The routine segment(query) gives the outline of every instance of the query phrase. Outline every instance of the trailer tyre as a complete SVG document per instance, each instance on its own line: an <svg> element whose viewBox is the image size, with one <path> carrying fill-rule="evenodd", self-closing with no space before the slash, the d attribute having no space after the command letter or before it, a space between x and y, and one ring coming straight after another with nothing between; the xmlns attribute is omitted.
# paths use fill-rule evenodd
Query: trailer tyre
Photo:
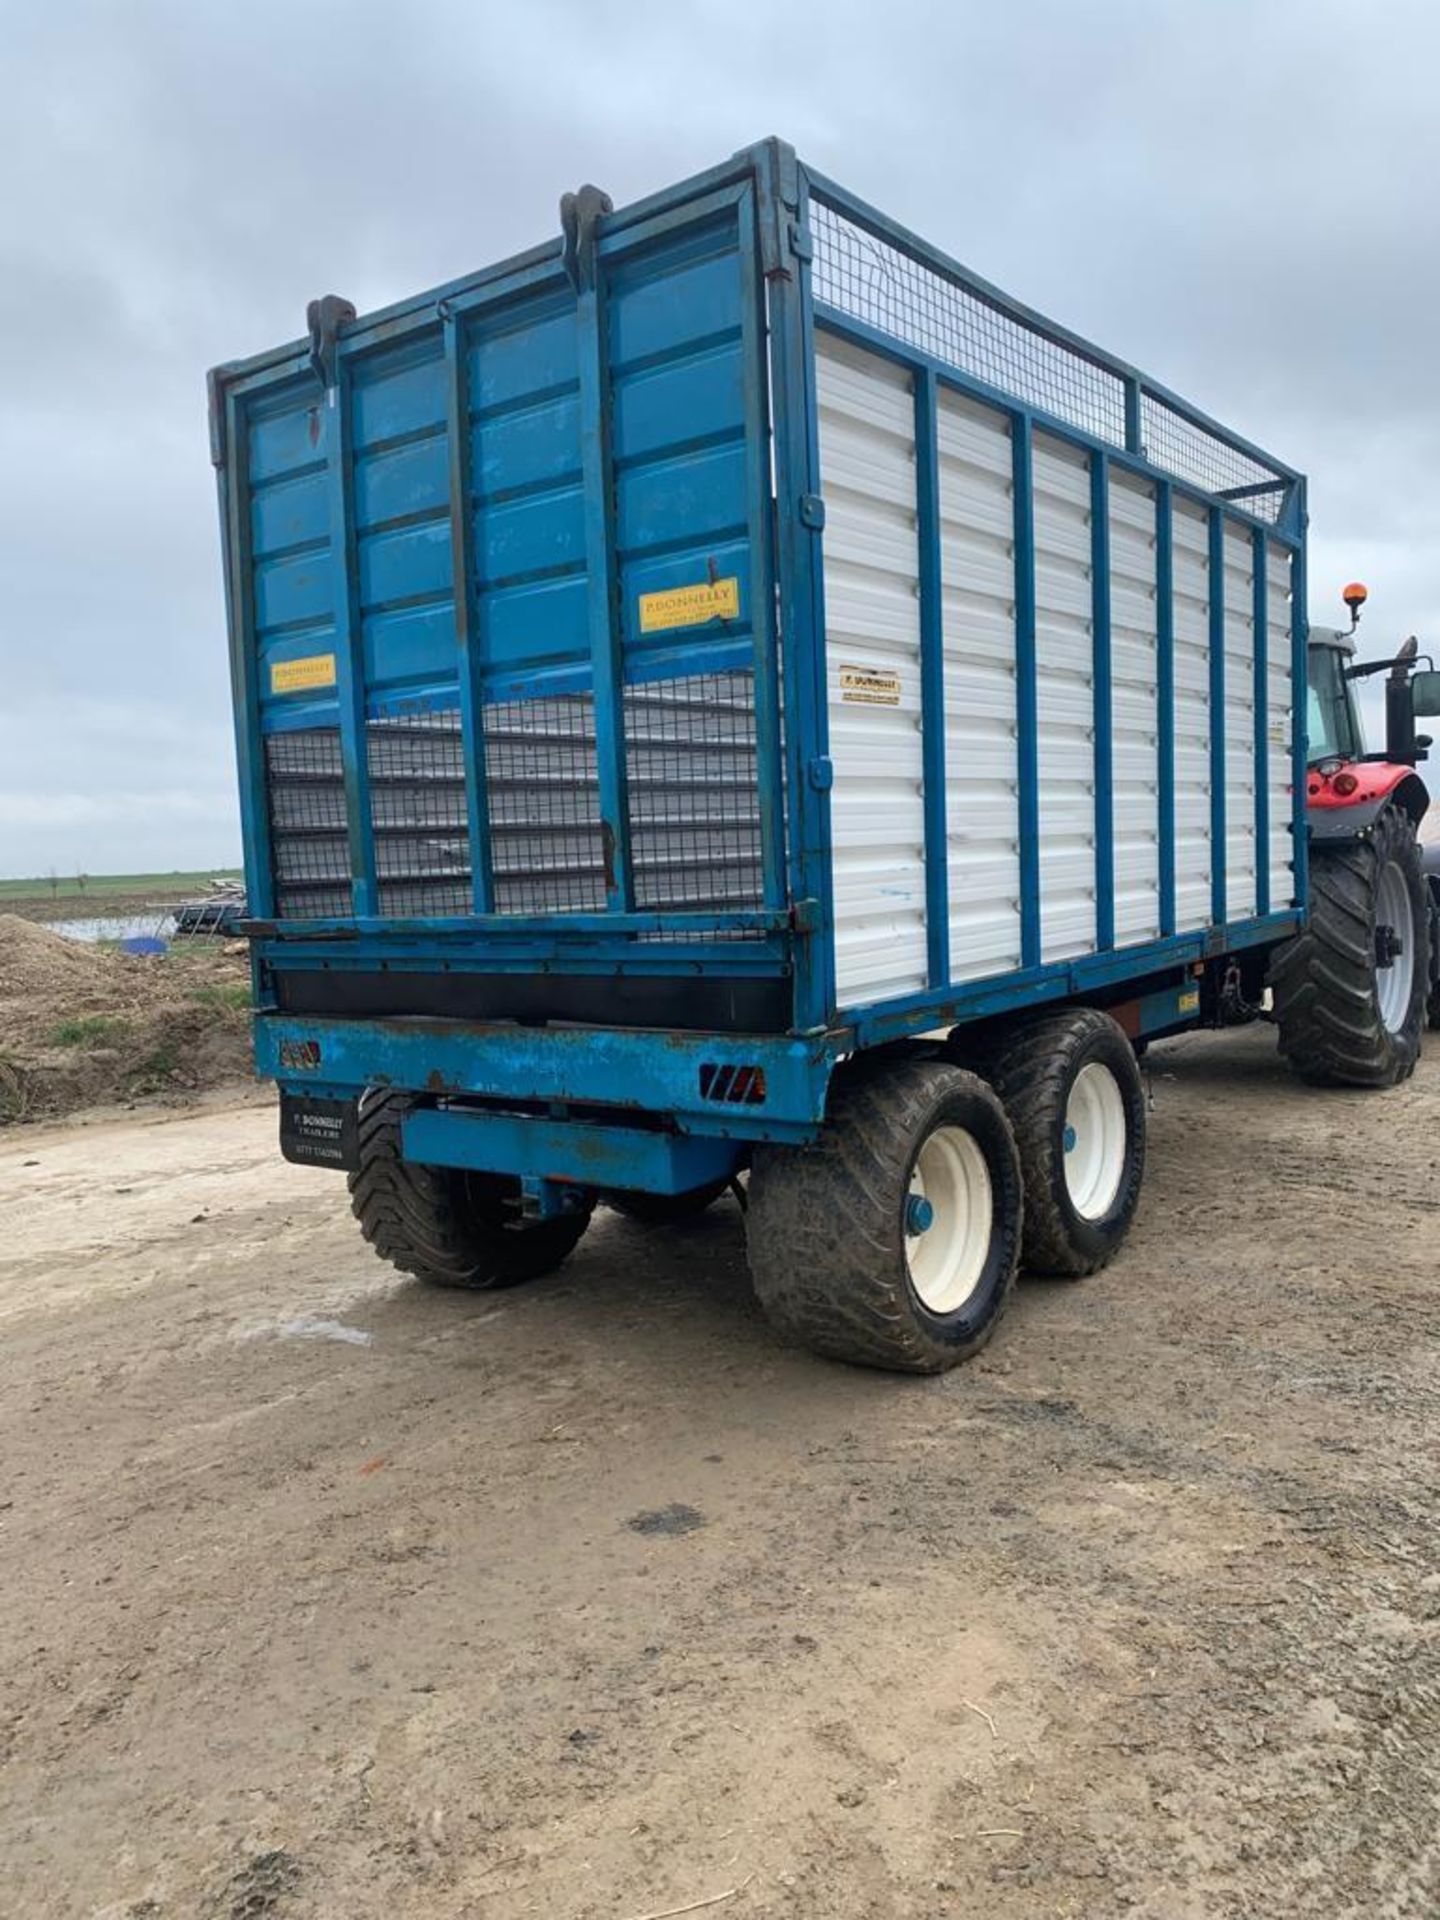
<svg viewBox="0 0 1440 1920"><path fill-rule="evenodd" d="M989 1340L1008 1302L1018 1261L1021 1214L1021 1172L1012 1133L997 1097L974 1075L941 1061L909 1059L838 1075L820 1138L803 1148L763 1147L754 1154L746 1219L748 1255L756 1292L770 1320L784 1333L826 1357L889 1370L936 1374L969 1357Z"/></svg>
<svg viewBox="0 0 1440 1920"><path fill-rule="evenodd" d="M410 1102L404 1097L376 1091L362 1097L359 1114L360 1169L348 1177L351 1205L366 1240L393 1266L428 1284L470 1290L500 1289L542 1276L560 1265L582 1237L590 1221L590 1205L558 1218L527 1222L519 1213L517 1183L505 1177L423 1165L406 1160L401 1152L401 1122Z"/></svg>
<svg viewBox="0 0 1440 1920"><path fill-rule="evenodd" d="M1419 1055L1427 998L1427 905L1420 851L1412 821L1393 805L1380 815L1368 837L1336 847L1312 849L1310 867L1310 918L1306 930L1279 950L1269 971L1281 1051L1299 1077L1314 1084L1385 1088L1409 1077Z"/></svg>
<svg viewBox="0 0 1440 1920"><path fill-rule="evenodd" d="M1076 1280L1099 1270L1117 1251L1133 1219L1143 1182L1146 1148L1146 1105L1134 1045L1111 1016L1095 1008L1078 1008L1040 1018L1015 1031L991 1056L991 1079L1012 1124L1021 1161L1025 1193L1022 1265L1032 1272Z"/></svg>
<svg viewBox="0 0 1440 1920"><path fill-rule="evenodd" d="M613 1210L641 1224L679 1226L695 1221L729 1189L730 1180L722 1179L682 1193L674 1194L658 1194L639 1191L615 1191L605 1197Z"/></svg>

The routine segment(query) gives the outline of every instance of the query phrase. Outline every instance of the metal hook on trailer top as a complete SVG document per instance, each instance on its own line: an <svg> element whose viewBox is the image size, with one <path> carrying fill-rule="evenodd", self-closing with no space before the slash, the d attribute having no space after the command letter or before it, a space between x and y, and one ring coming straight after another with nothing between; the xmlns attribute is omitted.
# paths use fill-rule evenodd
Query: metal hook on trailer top
<svg viewBox="0 0 1440 1920"><path fill-rule="evenodd" d="M594 258L596 227L599 217L613 212L613 200L606 192L587 182L575 192L564 193L559 204L563 242L562 263L566 274L577 294L594 285Z"/></svg>

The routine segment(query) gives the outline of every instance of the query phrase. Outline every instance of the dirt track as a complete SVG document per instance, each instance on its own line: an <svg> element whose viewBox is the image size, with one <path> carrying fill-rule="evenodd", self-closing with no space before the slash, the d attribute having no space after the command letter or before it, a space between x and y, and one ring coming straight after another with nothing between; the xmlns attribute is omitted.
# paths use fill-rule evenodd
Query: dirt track
<svg viewBox="0 0 1440 1920"><path fill-rule="evenodd" d="M120 1920L627 1919L740 1889L705 1913L846 1920L1427 1918L1440 1911L1440 1045L1393 1096L1316 1096L1287 1080L1263 1031L1155 1049L1152 1167L1141 1221L1122 1260L1082 1288L1026 1283L996 1343L977 1363L935 1383L857 1374L778 1348L751 1302L733 1203L682 1238L604 1216L561 1276L504 1297L439 1296L391 1277L359 1242L334 1177L282 1166L260 1104L9 1135L0 1142L0 1456L4 1456L0 1836L6 1912Z"/></svg>

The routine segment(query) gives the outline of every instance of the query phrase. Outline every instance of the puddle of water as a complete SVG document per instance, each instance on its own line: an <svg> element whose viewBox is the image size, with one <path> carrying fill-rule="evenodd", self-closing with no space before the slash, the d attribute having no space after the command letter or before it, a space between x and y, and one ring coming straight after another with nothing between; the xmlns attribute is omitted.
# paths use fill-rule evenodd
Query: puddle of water
<svg viewBox="0 0 1440 1920"><path fill-rule="evenodd" d="M374 1343L375 1335L370 1331L350 1326L332 1318L300 1316L289 1320L268 1322L239 1331L234 1337L247 1340L273 1336L288 1338L323 1339L367 1347Z"/></svg>

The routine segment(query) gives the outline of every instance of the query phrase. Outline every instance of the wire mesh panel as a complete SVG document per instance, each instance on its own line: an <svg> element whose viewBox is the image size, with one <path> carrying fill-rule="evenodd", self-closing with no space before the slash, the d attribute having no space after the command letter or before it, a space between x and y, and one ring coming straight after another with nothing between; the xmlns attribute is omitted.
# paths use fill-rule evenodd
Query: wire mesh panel
<svg viewBox="0 0 1440 1920"><path fill-rule="evenodd" d="M624 716L635 905L641 909L687 911L757 906L764 901L752 673L699 674L625 689ZM490 704L482 715L494 911L505 914L604 910L606 897L593 701L588 693ZM387 918L468 915L474 903L464 740L459 710L416 707L369 719L366 740L378 912ZM285 918L342 917L353 912L344 778L339 731L332 727L271 734L266 743L277 916Z"/></svg>
<svg viewBox="0 0 1440 1920"><path fill-rule="evenodd" d="M814 298L969 375L1104 439L1123 445L1125 409L1124 385L1117 375L1037 333L920 260L873 235L817 198L811 205Z"/></svg>
<svg viewBox="0 0 1440 1920"><path fill-rule="evenodd" d="M367 752L375 849L378 909L383 916L433 916L465 914L472 910L471 861L464 748L459 711L455 709L396 711L368 721Z"/></svg>
<svg viewBox="0 0 1440 1920"><path fill-rule="evenodd" d="M1214 434L1193 423L1157 397L1145 392L1141 399L1141 423L1145 454L1154 464L1197 487L1232 501L1237 508L1273 525L1278 520L1287 496L1287 483L1266 466Z"/></svg>
<svg viewBox="0 0 1440 1920"><path fill-rule="evenodd" d="M697 911L758 906L763 902L761 835L757 777L753 673L746 671L693 675L625 687L624 723L629 785L629 818L636 907L653 910Z"/></svg>
<svg viewBox="0 0 1440 1920"><path fill-rule="evenodd" d="M817 196L811 199L814 299L986 384L1118 448L1126 446L1125 379L1076 348L1054 340L927 261L874 234ZM1268 523L1279 520L1289 489L1284 476L1183 415L1158 397L1142 390L1140 409L1142 450L1151 463L1205 491L1227 497L1239 508Z"/></svg>
<svg viewBox="0 0 1440 1920"><path fill-rule="evenodd" d="M482 710L495 910L501 913L604 910L606 898L593 702L589 693L491 704Z"/></svg>
<svg viewBox="0 0 1440 1920"><path fill-rule="evenodd" d="M349 915L352 905L343 768L338 727L321 727L269 734L265 740L275 913L277 918L302 919Z"/></svg>

